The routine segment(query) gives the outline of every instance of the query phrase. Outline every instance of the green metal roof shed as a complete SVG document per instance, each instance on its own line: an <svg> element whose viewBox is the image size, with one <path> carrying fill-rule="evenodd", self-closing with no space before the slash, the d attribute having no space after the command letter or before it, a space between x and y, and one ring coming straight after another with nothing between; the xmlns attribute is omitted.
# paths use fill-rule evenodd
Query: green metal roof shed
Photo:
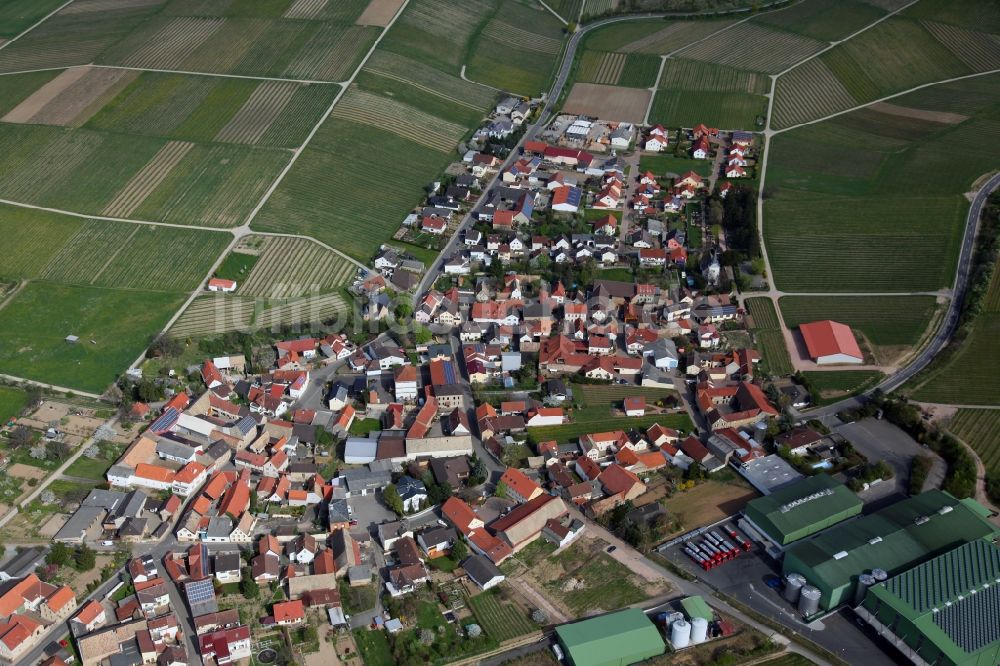
<svg viewBox="0 0 1000 666"><path fill-rule="evenodd" d="M633 608L557 627L556 631L557 637L565 652L568 662L574 666L626 666L662 654L666 647L663 639L653 622L639 609Z"/></svg>
<svg viewBox="0 0 1000 666"><path fill-rule="evenodd" d="M1000 548L986 540L978 540L962 546L868 589L864 602L858 613L913 661L915 656L926 663L942 666L991 666L1000 663L1000 599Z"/></svg>
<svg viewBox="0 0 1000 666"><path fill-rule="evenodd" d="M860 575L878 567L893 576L963 544L995 535L999 532L982 514L983 507L971 499L957 500L945 491L933 490L901 501L867 516L841 524L812 539L794 544L786 551L783 563L783 574L799 573L821 591L820 607L829 609L851 600Z"/></svg>
<svg viewBox="0 0 1000 666"><path fill-rule="evenodd" d="M685 598L681 601L681 605L689 620L698 617L711 621L714 619L714 613L705 601L700 595L696 595Z"/></svg>
<svg viewBox="0 0 1000 666"><path fill-rule="evenodd" d="M825 473L820 473L782 488L767 496L757 498L749 502L744 510L744 516L778 545L784 546L832 526L846 519L860 514L863 503L854 492Z"/></svg>

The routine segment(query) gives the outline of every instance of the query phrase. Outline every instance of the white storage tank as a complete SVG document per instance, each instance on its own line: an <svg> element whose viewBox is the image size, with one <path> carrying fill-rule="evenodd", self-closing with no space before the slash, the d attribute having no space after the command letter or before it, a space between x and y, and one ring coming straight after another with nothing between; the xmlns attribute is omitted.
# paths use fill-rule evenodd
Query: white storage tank
<svg viewBox="0 0 1000 666"><path fill-rule="evenodd" d="M883 582L887 580L888 576L887 572L884 569L876 568L872 570L871 575L875 580L877 582Z"/></svg>
<svg viewBox="0 0 1000 666"><path fill-rule="evenodd" d="M789 602L794 604L798 601L801 589L806 585L806 579L801 574L795 573L789 573L786 579L786 583L783 595L784 599Z"/></svg>
<svg viewBox="0 0 1000 666"><path fill-rule="evenodd" d="M803 617L808 617L817 613L819 609L819 604L821 593L819 589L810 585L802 587L798 604L798 610Z"/></svg>
<svg viewBox="0 0 1000 666"><path fill-rule="evenodd" d="M666 622L667 626L672 626L675 622L684 620L684 613L677 611L675 611L668 614Z"/></svg>
<svg viewBox="0 0 1000 666"><path fill-rule="evenodd" d="M670 641L675 649L680 649L686 647L690 644L691 626L686 620L682 619L674 622L671 626Z"/></svg>
<svg viewBox="0 0 1000 666"><path fill-rule="evenodd" d="M708 628L708 621L701 617L692 618L690 637L692 643L695 644L703 643L707 640Z"/></svg>

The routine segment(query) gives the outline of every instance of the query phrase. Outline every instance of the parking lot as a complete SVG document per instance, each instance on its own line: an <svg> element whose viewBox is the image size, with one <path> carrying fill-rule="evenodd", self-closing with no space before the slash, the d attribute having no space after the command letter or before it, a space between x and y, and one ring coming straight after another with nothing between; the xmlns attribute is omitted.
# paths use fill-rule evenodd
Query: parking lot
<svg viewBox="0 0 1000 666"><path fill-rule="evenodd" d="M347 502L350 509L352 519L358 521L358 527L367 530L370 534L374 534L375 526L383 522L397 520L396 514L384 506L379 495L371 494L367 495L350 497Z"/></svg>
<svg viewBox="0 0 1000 666"><path fill-rule="evenodd" d="M865 630L857 625L852 611L845 610L807 624L800 617L793 606L782 598L780 588L774 589L767 583L781 577L781 564L771 559L758 544L751 542L753 548L705 572L684 551L684 543L676 544L659 553L669 561L737 601L797 632L838 655L847 663L880 666L889 666L897 662L875 647ZM726 536L725 529L733 526L742 537L746 536L731 519L712 529ZM695 542L702 541L697 536Z"/></svg>

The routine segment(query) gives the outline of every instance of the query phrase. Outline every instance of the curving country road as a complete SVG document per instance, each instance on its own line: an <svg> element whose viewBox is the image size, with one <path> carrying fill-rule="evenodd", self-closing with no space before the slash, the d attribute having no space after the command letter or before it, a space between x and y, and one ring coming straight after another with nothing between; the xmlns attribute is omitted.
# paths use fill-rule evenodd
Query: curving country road
<svg viewBox="0 0 1000 666"><path fill-rule="evenodd" d="M858 396L851 398L820 408L803 412L801 416L822 419L833 415L842 410L860 407L867 396L878 390L887 393L897 389L929 365L933 358L946 347L957 328L968 282L972 256L982 210L990 194L1000 186L1000 172L990 178L978 191L969 208L961 250L958 260L953 290L954 297L949 301L948 312L933 338L910 363L871 389Z"/></svg>

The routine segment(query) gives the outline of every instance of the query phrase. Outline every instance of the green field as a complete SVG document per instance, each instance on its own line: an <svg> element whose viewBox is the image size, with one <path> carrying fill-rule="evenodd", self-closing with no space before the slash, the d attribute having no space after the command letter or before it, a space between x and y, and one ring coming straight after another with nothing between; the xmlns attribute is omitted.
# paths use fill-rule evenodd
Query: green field
<svg viewBox="0 0 1000 666"><path fill-rule="evenodd" d="M219 278L235 280L239 283L243 281L249 275L260 258L259 255L234 251L229 254L226 257L216 270L214 275Z"/></svg>
<svg viewBox="0 0 1000 666"><path fill-rule="evenodd" d="M613 53L587 50L582 53L579 64L576 81L641 88L647 88L655 86L662 59L654 55L637 53Z"/></svg>
<svg viewBox="0 0 1000 666"><path fill-rule="evenodd" d="M538 628L523 613L518 607L508 603L501 602L493 591L487 591L469 598L470 605L478 621L488 635L498 642L509 640L536 630Z"/></svg>
<svg viewBox="0 0 1000 666"><path fill-rule="evenodd" d="M105 478L105 474L110 467L120 456L123 451L124 447L114 445L104 444L101 448L102 453L99 457L92 459L83 454L63 472L68 476L92 479L96 481L101 481Z"/></svg>
<svg viewBox="0 0 1000 666"><path fill-rule="evenodd" d="M659 399L667 397L678 397L677 392L670 389L651 387L639 387L615 385L592 385L580 384L574 390L575 400L589 406L607 405L610 403L620 401L627 397L636 396L641 396L646 398L648 402L654 402Z"/></svg>
<svg viewBox="0 0 1000 666"><path fill-rule="evenodd" d="M640 19L616 22L588 33L583 45L588 50L634 52L661 55L668 54L723 28L737 20L727 18L716 20L671 21L660 19Z"/></svg>
<svg viewBox="0 0 1000 666"><path fill-rule="evenodd" d="M1000 405L1000 383L993 360L1000 358L1000 314L994 311L979 313L971 332L961 348L952 356L944 367L932 373L918 386L913 390L912 397L921 401L959 404L988 405Z"/></svg>
<svg viewBox="0 0 1000 666"><path fill-rule="evenodd" d="M753 329L778 329L780 325L774 305L773 299L763 297L754 297L745 300L745 305L753 320Z"/></svg>
<svg viewBox="0 0 1000 666"><path fill-rule="evenodd" d="M418 61L455 75L464 62L470 44L484 27L488 19L498 6L497 0L467 0L461 3L454 3L449 0L411 0L406 9L380 43L379 49L410 57ZM447 21L440 19L447 15Z"/></svg>
<svg viewBox="0 0 1000 666"><path fill-rule="evenodd" d="M835 400L847 394L852 394L869 388L874 385L883 377L882 373L876 371L839 370L835 371L807 371L803 374L811 390L818 392L820 396L813 396L813 400L818 406Z"/></svg>
<svg viewBox="0 0 1000 666"><path fill-rule="evenodd" d="M545 3L561 17L568 22L576 22L579 17L581 9L585 0L554 0Z"/></svg>
<svg viewBox="0 0 1000 666"><path fill-rule="evenodd" d="M769 193L764 202L764 234L776 287L788 291L934 291L951 285L968 203L963 194L983 174L995 169L992 138L1000 135L1000 109L988 92L996 89L1000 78L995 75L945 85L941 91L924 90L892 100L894 105L906 108L897 114L893 109L861 110L773 137L766 184ZM928 117L910 109L940 111L947 93L965 103L959 115Z"/></svg>
<svg viewBox="0 0 1000 666"><path fill-rule="evenodd" d="M64 3L64 0L8 0L0 6L0 38L11 38L31 26Z"/></svg>
<svg viewBox="0 0 1000 666"><path fill-rule="evenodd" d="M770 74L775 74L797 63L824 48L827 44L818 40L751 22L746 22L684 49L678 54L685 58L737 67Z"/></svg>
<svg viewBox="0 0 1000 666"><path fill-rule="evenodd" d="M754 18L751 22L786 30L823 41L834 41L842 39L879 19L886 13L883 9L860 0L838 0L835 4L825 0L806 0L784 9L763 13Z"/></svg>
<svg viewBox="0 0 1000 666"><path fill-rule="evenodd" d="M631 573L626 567L603 552L582 549L578 541L577 548L571 547L556 555L552 555L549 559L558 563L566 573L555 580L546 581L545 585L549 593L561 598L570 609L578 615L597 609L607 610L620 608L646 599L649 595L631 581ZM569 575L582 583L579 588L565 591L564 586Z"/></svg>
<svg viewBox="0 0 1000 666"><path fill-rule="evenodd" d="M546 88L562 50L563 24L537 3L525 3L507 0L485 25L472 43L467 61L466 75L474 81L522 95L536 96Z"/></svg>
<svg viewBox="0 0 1000 666"><path fill-rule="evenodd" d="M764 117L767 107L767 100L764 96L739 93L734 93L661 89L656 92L649 116L650 123L673 126L692 127L698 123L702 123L723 129L752 131L762 128L758 120Z"/></svg>
<svg viewBox="0 0 1000 666"><path fill-rule="evenodd" d="M86 128L193 141L219 141L267 146L295 147L300 145L339 91L339 86L305 84L144 72L109 102L85 124Z"/></svg>
<svg viewBox="0 0 1000 666"><path fill-rule="evenodd" d="M8 75L3 78L4 84L0 90L0 117L6 114L36 90L59 74L57 71L43 71L24 74Z"/></svg>
<svg viewBox="0 0 1000 666"><path fill-rule="evenodd" d="M812 297L784 296L778 301L787 327L794 328L803 323L819 320L830 319L849 325L853 329L862 333L873 346L911 346L916 344L924 334L936 308L936 299L932 296Z"/></svg>
<svg viewBox="0 0 1000 666"><path fill-rule="evenodd" d="M712 164L710 160L697 160L686 156L678 157L668 153L655 154L651 153L643 153L640 157L640 171L652 170L658 177L663 177L667 172L679 175L689 171L693 171L705 178L710 177Z"/></svg>
<svg viewBox="0 0 1000 666"><path fill-rule="evenodd" d="M146 347L152 336L157 333L183 301L183 294L62 285L33 282L22 289L12 301L0 311L0 372L97 393L102 392ZM80 341L72 345L63 340L67 335L77 335Z"/></svg>
<svg viewBox="0 0 1000 666"><path fill-rule="evenodd" d="M1000 410L986 409L959 409L948 425L948 429L972 448L977 454L988 472L1000 473Z"/></svg>
<svg viewBox="0 0 1000 666"><path fill-rule="evenodd" d="M562 443L578 440L580 436L591 433L622 429L627 430L633 428L644 430L657 423L663 426L687 432L692 431L693 427L689 416L683 412L661 415L649 415L641 417L610 417L610 408L600 407L577 410L575 414L581 419L572 423L556 426L530 427L529 432L537 442L555 440Z"/></svg>
<svg viewBox="0 0 1000 666"><path fill-rule="evenodd" d="M757 349L761 355L760 365L764 372L774 376L786 376L794 373L794 368L791 362L783 333L779 330L764 329L766 330L755 330L753 334Z"/></svg>
<svg viewBox="0 0 1000 666"><path fill-rule="evenodd" d="M374 630L358 629L353 632L359 652L365 664L392 664L394 660L386 632L381 630Z"/></svg>
<svg viewBox="0 0 1000 666"><path fill-rule="evenodd" d="M18 416L27 403L27 396L25 392L19 389L5 386L0 386L0 425L4 425L11 418Z"/></svg>

